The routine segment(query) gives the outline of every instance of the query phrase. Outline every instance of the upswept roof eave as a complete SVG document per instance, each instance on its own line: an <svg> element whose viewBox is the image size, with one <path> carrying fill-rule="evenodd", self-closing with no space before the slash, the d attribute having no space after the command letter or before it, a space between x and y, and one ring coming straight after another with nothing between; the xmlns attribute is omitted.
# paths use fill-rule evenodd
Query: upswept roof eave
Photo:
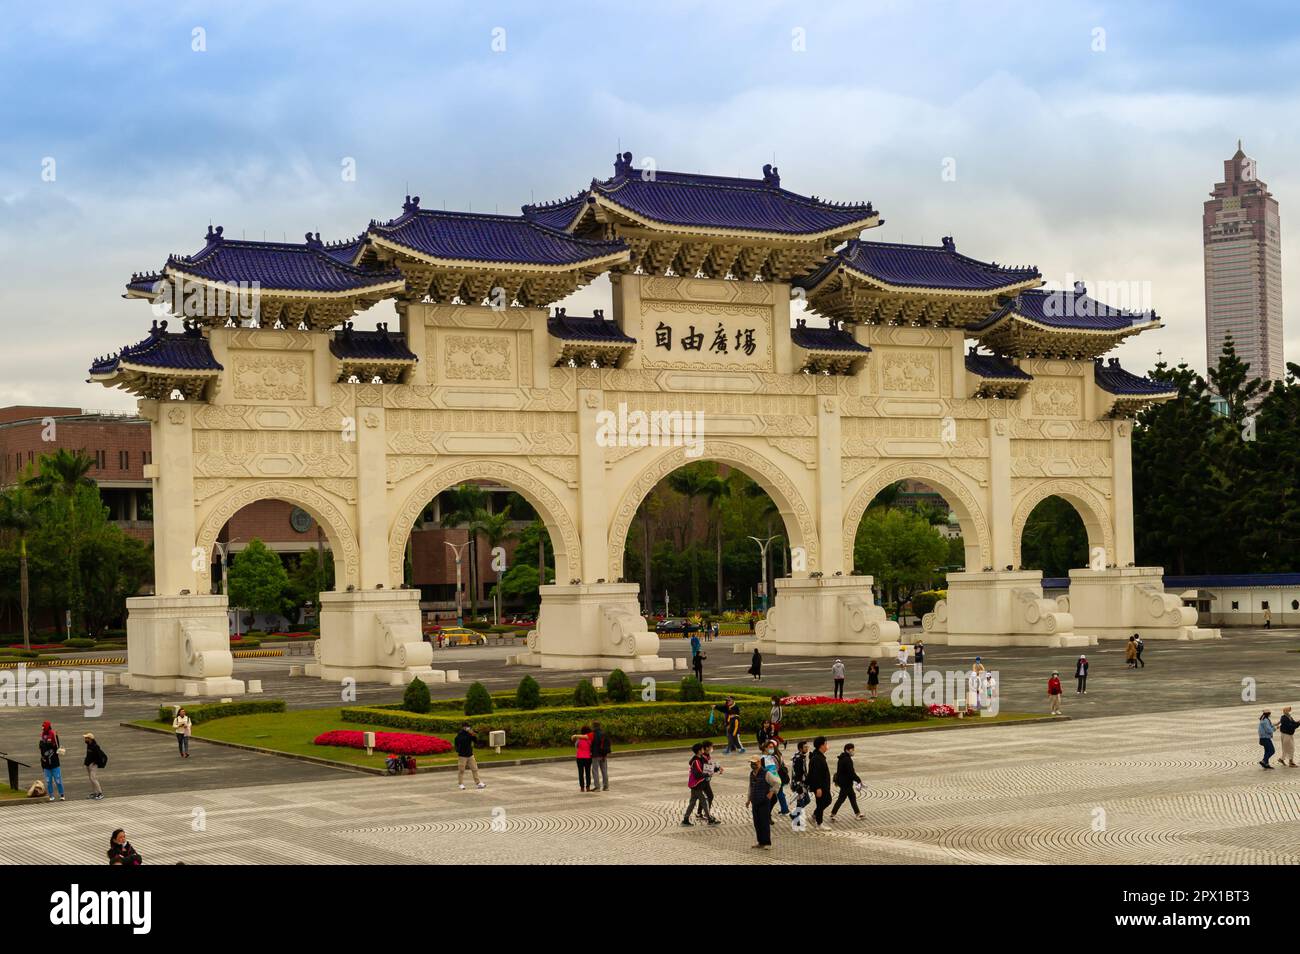
<svg viewBox="0 0 1300 954"><path fill-rule="evenodd" d="M705 226L691 225L654 218L615 201L603 193L594 193L597 203L620 214L642 226L659 231L690 235L713 236L775 242L796 240L801 243L810 243L837 237L844 237L878 225L880 217L876 211L861 219L850 221L836 227L815 232L744 229L736 229L719 226ZM580 221L580 216L575 218L575 222Z"/></svg>

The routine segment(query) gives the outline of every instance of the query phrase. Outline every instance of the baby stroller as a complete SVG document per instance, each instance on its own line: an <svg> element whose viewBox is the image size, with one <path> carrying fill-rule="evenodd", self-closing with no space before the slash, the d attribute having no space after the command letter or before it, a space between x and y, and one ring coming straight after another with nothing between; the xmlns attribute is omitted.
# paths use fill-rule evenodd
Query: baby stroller
<svg viewBox="0 0 1300 954"><path fill-rule="evenodd" d="M416 774L417 770L416 758L407 755L390 753L386 756L385 765L385 771L387 775Z"/></svg>

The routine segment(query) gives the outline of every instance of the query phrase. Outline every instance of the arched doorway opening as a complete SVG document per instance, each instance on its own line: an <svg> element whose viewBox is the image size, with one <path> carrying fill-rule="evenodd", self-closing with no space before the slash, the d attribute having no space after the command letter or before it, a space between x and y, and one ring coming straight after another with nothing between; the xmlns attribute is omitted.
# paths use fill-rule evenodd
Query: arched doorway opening
<svg viewBox="0 0 1300 954"><path fill-rule="evenodd" d="M774 580L792 575L791 541L780 506L756 479L737 466L712 460L698 460L680 465L659 479L639 502L622 542L623 578L641 584L642 612L648 617L763 611L774 596Z"/></svg>
<svg viewBox="0 0 1300 954"><path fill-rule="evenodd" d="M1041 570L1045 578L1067 578L1069 570L1089 566L1089 535L1083 519L1073 505L1063 497L1051 495L1038 502L1029 513L1021 535L1020 565L1022 569Z"/></svg>

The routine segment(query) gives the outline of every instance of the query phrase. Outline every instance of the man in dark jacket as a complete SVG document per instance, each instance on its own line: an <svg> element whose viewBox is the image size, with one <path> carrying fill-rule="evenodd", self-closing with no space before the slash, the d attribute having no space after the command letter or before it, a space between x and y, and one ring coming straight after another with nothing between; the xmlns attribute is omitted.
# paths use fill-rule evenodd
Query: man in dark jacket
<svg viewBox="0 0 1300 954"><path fill-rule="evenodd" d="M831 790L831 777L825 753L828 747L826 738L820 736L814 739L814 747L809 759L806 783L815 800L814 820L818 828L823 825L824 813L832 801Z"/></svg>
<svg viewBox="0 0 1300 954"><path fill-rule="evenodd" d="M860 812L856 799L854 786L862 782L856 772L853 760L854 748L853 743L847 743L838 758L834 781L839 789L839 794L831 812L830 818L833 822L838 811L847 798L856 817L862 820L865 816Z"/></svg>
<svg viewBox="0 0 1300 954"><path fill-rule="evenodd" d="M1283 708L1281 717L1278 724L1281 736L1280 762L1291 767L1297 767L1295 760L1295 744L1294 735L1296 730L1300 725L1291 715L1292 707L1288 706Z"/></svg>
<svg viewBox="0 0 1300 954"><path fill-rule="evenodd" d="M462 724L461 729L454 738L453 743L457 755L458 773L458 786L462 791L466 787L463 780L465 771L468 768L478 789L484 789L487 785L480 780L474 751L474 747L477 736L468 722Z"/></svg>

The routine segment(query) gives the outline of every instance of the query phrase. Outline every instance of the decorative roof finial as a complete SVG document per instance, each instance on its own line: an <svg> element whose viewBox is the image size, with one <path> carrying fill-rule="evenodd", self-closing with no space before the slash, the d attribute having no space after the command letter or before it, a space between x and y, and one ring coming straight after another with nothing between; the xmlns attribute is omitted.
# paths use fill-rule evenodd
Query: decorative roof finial
<svg viewBox="0 0 1300 954"><path fill-rule="evenodd" d="M955 242L952 236L944 236L942 239L942 246L946 251L955 252Z"/></svg>
<svg viewBox="0 0 1300 954"><path fill-rule="evenodd" d="M1081 280L1076 280L1074 283L1074 294L1078 296L1086 295L1087 291L1085 283Z"/></svg>
<svg viewBox="0 0 1300 954"><path fill-rule="evenodd" d="M780 187L780 182L779 169L770 163L763 166L763 180L765 184L776 189Z"/></svg>
<svg viewBox="0 0 1300 954"><path fill-rule="evenodd" d="M222 241L223 226L217 226L215 228L209 224L205 239L210 244L218 243Z"/></svg>
<svg viewBox="0 0 1300 954"><path fill-rule="evenodd" d="M403 205L403 213L409 213L419 210L420 196L412 196L408 194Z"/></svg>
<svg viewBox="0 0 1300 954"><path fill-rule="evenodd" d="M615 170L615 177L631 175L633 154L628 150L620 155L616 154L614 166Z"/></svg>

